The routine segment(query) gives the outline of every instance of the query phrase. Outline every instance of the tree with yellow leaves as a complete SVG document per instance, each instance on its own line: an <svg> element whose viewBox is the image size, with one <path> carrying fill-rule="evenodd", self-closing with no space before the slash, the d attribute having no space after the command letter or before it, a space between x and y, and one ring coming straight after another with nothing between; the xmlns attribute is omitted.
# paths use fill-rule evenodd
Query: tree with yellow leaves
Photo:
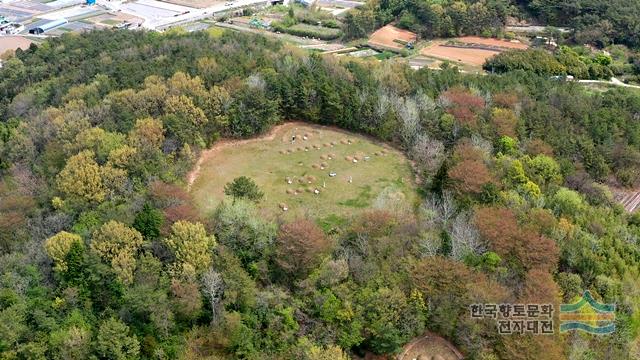
<svg viewBox="0 0 640 360"><path fill-rule="evenodd" d="M145 154L153 153L160 150L160 148L165 139L162 121L149 117L141 119L138 119L133 129L130 131L128 136L130 145Z"/></svg>
<svg viewBox="0 0 640 360"><path fill-rule="evenodd" d="M173 253L176 259L174 266L175 275L181 275L187 277L195 276L201 273L209 267L212 258L211 251L216 244L214 236L207 235L205 228L200 222L192 223L188 221L176 221L171 228L171 234L165 241L166 245Z"/></svg>
<svg viewBox="0 0 640 360"><path fill-rule="evenodd" d="M55 263L54 269L58 271L66 271L67 265L65 259L72 246L76 243L83 245L82 239L79 235L63 231L62 231L49 238L45 242L45 248L48 255Z"/></svg>
<svg viewBox="0 0 640 360"><path fill-rule="evenodd" d="M92 250L98 254L102 260L110 264L121 281L126 284L132 283L133 275L136 265L136 255L140 248L143 242L143 237L138 231L127 226L119 222L113 220L104 224L93 233L91 245Z"/></svg>
<svg viewBox="0 0 640 360"><path fill-rule="evenodd" d="M85 150L71 157L70 157L62 171L57 175L57 186L59 190L67 196L77 198L89 202L100 202L104 200L106 195L106 190L102 180L102 172L100 167L96 161L94 152L90 150Z"/></svg>
<svg viewBox="0 0 640 360"><path fill-rule="evenodd" d="M64 168L57 176L57 187L65 196L76 200L99 203L105 200L108 196L112 196L118 193L124 186L127 179L127 171L116 167L110 162L101 167L95 160L95 153L90 150L85 150L69 158Z"/></svg>

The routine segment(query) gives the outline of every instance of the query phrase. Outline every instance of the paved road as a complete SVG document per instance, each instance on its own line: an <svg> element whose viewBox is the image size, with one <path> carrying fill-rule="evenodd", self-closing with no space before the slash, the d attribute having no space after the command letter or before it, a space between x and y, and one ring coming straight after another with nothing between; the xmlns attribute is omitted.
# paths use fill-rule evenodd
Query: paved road
<svg viewBox="0 0 640 360"><path fill-rule="evenodd" d="M577 82L582 83L588 83L601 84L618 86L631 88L640 89L640 86L627 84L614 77L609 81L603 80L577 80Z"/></svg>
<svg viewBox="0 0 640 360"><path fill-rule="evenodd" d="M319 2L318 2L320 6L328 6L335 7L337 6L345 8L353 8L364 5L364 2L357 1L343 0L319 0Z"/></svg>
<svg viewBox="0 0 640 360"><path fill-rule="evenodd" d="M546 31L547 27L543 26L507 26L506 25L505 30L511 32L516 32L537 33L541 33L545 31ZM567 33L571 31L571 29L569 28L564 28L560 27L558 28L554 28L560 31L562 33Z"/></svg>

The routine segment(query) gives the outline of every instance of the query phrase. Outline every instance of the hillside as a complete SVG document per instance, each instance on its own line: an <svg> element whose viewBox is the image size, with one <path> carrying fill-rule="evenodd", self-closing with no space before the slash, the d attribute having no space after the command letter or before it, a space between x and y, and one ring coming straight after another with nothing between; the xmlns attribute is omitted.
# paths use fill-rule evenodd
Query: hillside
<svg viewBox="0 0 640 360"><path fill-rule="evenodd" d="M640 215L627 213L613 198L611 188L640 186L640 94L627 88L597 90L518 68L500 75L469 75L452 68L413 70L402 63L323 56L259 36L226 31L184 33L106 30L55 37L5 60L0 73L0 357L10 359L342 359L403 354L438 348L471 359L637 359L640 350ZM343 182L330 199L352 205L356 211L318 204L320 212L297 210L293 201L289 213L273 208L272 197L287 195L287 178L309 175L294 170L301 161L318 180L323 151L300 145L297 131L295 149L282 137L277 147L242 139L259 139L293 118L309 129L326 129L324 144L334 142L339 181L352 169L352 183ZM502 336L491 313L478 316L476 304L553 305L553 314L533 314L553 323L551 335L534 334L532 330ZM615 324L614 334L602 336L560 331L560 305L579 303L585 289L606 313L604 331ZM403 211L347 188L359 181L382 193L390 182L402 187L408 204ZM209 157L191 188L189 175L202 155L222 144L236 141L249 146Z"/></svg>

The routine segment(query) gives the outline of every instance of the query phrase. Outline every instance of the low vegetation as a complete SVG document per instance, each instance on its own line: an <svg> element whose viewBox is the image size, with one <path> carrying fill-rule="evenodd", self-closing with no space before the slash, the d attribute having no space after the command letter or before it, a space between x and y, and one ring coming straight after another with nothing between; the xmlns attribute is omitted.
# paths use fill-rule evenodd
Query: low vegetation
<svg viewBox="0 0 640 360"><path fill-rule="evenodd" d="M293 5L287 8L287 15L280 21L275 21L270 24L273 30L286 33L297 36L317 38L323 40L331 40L339 38L342 34L340 28L340 24L330 13L314 8L305 8Z"/></svg>
<svg viewBox="0 0 640 360"><path fill-rule="evenodd" d="M291 218L305 215L315 219L323 219L330 216L346 217L372 207L390 209L401 212L412 212L416 198L414 180L409 163L401 154L360 136L325 128L317 128L298 123L291 123L280 126L266 138L234 143L225 143L206 152L191 190L197 205L205 214L214 211L222 201L243 197L232 192L246 175L265 193L257 206L270 218L280 217ZM255 190L243 191L252 195Z"/></svg>
<svg viewBox="0 0 640 360"><path fill-rule="evenodd" d="M317 38L323 40L331 40L339 38L341 35L341 31L338 29L306 24L304 23L299 23L289 26L285 26L284 23L277 22L273 22L271 26L274 30L298 36L305 37Z"/></svg>

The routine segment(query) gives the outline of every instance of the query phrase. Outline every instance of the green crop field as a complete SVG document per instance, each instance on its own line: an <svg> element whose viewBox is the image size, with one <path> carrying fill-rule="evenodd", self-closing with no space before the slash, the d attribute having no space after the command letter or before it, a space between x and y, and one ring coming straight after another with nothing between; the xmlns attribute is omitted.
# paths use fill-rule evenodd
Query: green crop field
<svg viewBox="0 0 640 360"><path fill-rule="evenodd" d="M193 182L190 190L199 208L205 213L213 211L224 198L224 185L239 176L252 177L265 194L259 205L265 216L281 215L285 217L304 216L334 221L370 207L380 207L394 211L411 210L417 198L412 170L408 161L400 152L361 136L328 128L296 123L289 123L279 127L263 138L222 143L204 153L199 166L191 176ZM291 142L295 133L296 141Z"/></svg>

